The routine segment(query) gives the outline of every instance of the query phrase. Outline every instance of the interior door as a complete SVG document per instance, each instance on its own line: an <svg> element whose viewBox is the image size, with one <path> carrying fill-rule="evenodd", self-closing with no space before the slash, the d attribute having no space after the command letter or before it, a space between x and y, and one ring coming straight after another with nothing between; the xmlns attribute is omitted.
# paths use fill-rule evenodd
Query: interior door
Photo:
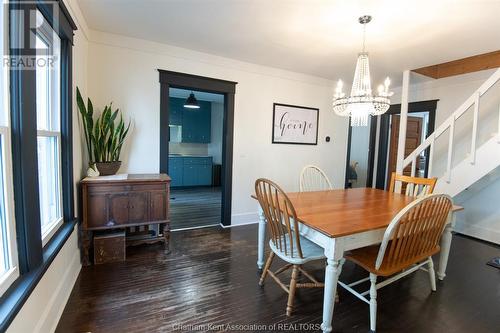
<svg viewBox="0 0 500 333"><path fill-rule="evenodd" d="M408 116L405 148L405 152L404 154L405 158L421 144L422 136L423 118ZM392 172L396 171L398 143L400 120L400 115L393 115L392 117L390 141L389 156L389 160L387 170L387 178L386 187L388 187ZM411 174L411 164L403 170L403 174L410 176ZM417 156L416 170L416 174L418 174L419 164L420 166L419 159Z"/></svg>

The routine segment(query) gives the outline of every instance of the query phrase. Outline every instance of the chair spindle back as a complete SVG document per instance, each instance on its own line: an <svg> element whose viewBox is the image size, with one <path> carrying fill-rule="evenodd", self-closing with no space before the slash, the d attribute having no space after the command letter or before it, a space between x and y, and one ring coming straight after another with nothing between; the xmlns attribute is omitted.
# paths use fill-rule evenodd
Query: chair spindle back
<svg viewBox="0 0 500 333"><path fill-rule="evenodd" d="M395 216L386 230L379 251L376 263L376 269L379 269L383 262L389 267L404 267L408 264L434 254L439 247L439 242L453 205L450 196L443 194L435 194L417 199L408 205Z"/></svg>
<svg viewBox="0 0 500 333"><path fill-rule="evenodd" d="M284 253L285 255L293 257L298 255L299 258L303 259L299 236L297 218L296 212L290 200L284 191L275 183L267 179L261 178L256 180L255 185L255 192L262 209L267 222L268 228L270 232L270 237L275 247Z"/></svg>
<svg viewBox="0 0 500 333"><path fill-rule="evenodd" d="M313 191L332 190L333 187L325 172L318 167L313 165L307 165L301 170L300 181L300 192Z"/></svg>
<svg viewBox="0 0 500 333"><path fill-rule="evenodd" d="M405 176L396 174L394 171L391 176L391 180L390 185L389 192L395 192L396 182L401 182L401 190L398 192L399 193L404 190L405 195L409 196L418 197L427 195L432 194L438 178L424 178Z"/></svg>

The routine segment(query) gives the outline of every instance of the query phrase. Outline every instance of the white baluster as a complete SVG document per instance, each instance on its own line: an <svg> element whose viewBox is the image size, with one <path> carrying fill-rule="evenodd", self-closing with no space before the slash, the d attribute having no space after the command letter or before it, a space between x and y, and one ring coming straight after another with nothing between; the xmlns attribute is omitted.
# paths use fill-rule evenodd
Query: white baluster
<svg viewBox="0 0 500 333"><path fill-rule="evenodd" d="M477 128L478 124L478 115L479 107L480 93L479 91L475 93L474 112L473 117L472 138L471 144L470 159L470 163L473 164L475 163L476 149Z"/></svg>
<svg viewBox="0 0 500 333"><path fill-rule="evenodd" d="M500 104L499 106L499 110L498 125L497 141L499 144L500 142Z"/></svg>
<svg viewBox="0 0 500 333"><path fill-rule="evenodd" d="M415 177L416 171L416 162L418 154L415 154L413 157L412 161L411 164L412 162L411 169L411 176L414 177Z"/></svg>
<svg viewBox="0 0 500 333"><path fill-rule="evenodd" d="M430 149L428 159L429 157L428 170L427 175L429 178L432 177L433 156L434 154L434 144L435 138L434 140L434 135L432 135L432 141L430 145Z"/></svg>
<svg viewBox="0 0 500 333"><path fill-rule="evenodd" d="M455 119L452 119L449 135L448 152L447 166L446 179L447 183L450 183L451 179L451 170L453 154L453 141L454 137Z"/></svg>

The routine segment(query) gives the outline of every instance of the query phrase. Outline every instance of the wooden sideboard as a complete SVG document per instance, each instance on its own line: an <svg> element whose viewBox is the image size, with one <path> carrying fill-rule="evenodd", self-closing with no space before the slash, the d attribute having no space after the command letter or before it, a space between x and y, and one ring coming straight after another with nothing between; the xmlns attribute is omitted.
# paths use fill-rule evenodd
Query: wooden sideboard
<svg viewBox="0 0 500 333"><path fill-rule="evenodd" d="M127 174L121 175L91 178L87 177L81 181L83 204L83 219L81 227L83 251L83 265L90 265L89 254L94 231L126 228L154 224L160 224L160 232L154 240L164 242L167 250L169 249L169 236L170 232L169 215L169 197L170 177L165 174Z"/></svg>

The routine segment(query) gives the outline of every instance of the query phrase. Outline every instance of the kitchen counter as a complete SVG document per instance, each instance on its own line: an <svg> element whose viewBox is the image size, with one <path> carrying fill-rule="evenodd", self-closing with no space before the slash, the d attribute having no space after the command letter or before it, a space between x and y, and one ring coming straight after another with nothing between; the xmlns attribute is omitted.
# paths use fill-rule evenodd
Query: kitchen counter
<svg viewBox="0 0 500 333"><path fill-rule="evenodd" d="M169 158L182 157L195 157L206 158L213 157L210 155L199 155L183 154L169 154Z"/></svg>

